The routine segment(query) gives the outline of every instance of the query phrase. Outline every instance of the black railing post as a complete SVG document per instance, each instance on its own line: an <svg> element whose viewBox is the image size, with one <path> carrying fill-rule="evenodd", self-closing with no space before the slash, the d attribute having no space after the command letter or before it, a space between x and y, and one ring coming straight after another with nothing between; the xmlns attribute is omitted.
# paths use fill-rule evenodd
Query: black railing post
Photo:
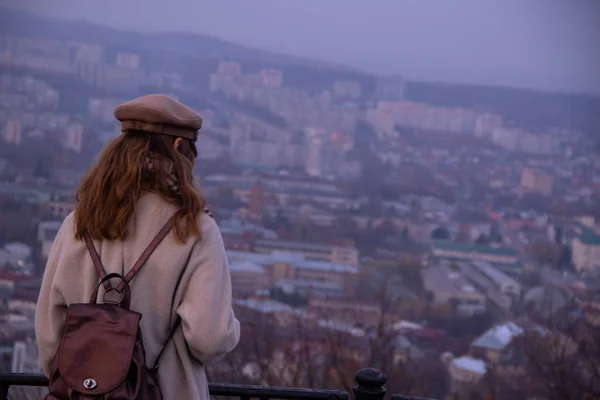
<svg viewBox="0 0 600 400"><path fill-rule="evenodd" d="M0 382L0 400L4 400L8 399L8 393L10 386L8 383L4 382Z"/></svg>
<svg viewBox="0 0 600 400"><path fill-rule="evenodd" d="M355 400L383 400L387 390L385 386L387 380L387 376L379 370L370 368L359 370L355 376L356 384L353 389Z"/></svg>

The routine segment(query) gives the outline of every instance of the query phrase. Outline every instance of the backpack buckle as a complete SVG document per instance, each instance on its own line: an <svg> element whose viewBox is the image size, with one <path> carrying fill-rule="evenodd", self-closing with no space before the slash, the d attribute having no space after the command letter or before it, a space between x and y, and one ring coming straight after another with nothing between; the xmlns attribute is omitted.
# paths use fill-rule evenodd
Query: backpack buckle
<svg viewBox="0 0 600 400"><path fill-rule="evenodd" d="M117 278L121 279L124 286L121 290L120 286L113 287L109 285L104 285L109 287L105 291L102 297L104 303L116 305L124 308L129 309L130 299L129 286L126 280L120 275L116 273L111 273L102 278L91 296L90 300L90 304L96 304L97 297L100 286L110 279ZM112 294L108 294L114 291L118 294L118 298Z"/></svg>
<svg viewBox="0 0 600 400"><path fill-rule="evenodd" d="M113 304L119 306L123 301L123 292L111 287L111 288L105 291L103 298L103 302L106 304ZM118 295L118 302L113 299L107 298L107 294L108 295L113 292L116 292Z"/></svg>

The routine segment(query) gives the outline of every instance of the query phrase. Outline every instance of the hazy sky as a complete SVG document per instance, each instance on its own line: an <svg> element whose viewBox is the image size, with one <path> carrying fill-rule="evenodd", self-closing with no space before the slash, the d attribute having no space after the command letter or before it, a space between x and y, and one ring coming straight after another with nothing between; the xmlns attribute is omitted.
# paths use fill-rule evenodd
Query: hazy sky
<svg viewBox="0 0 600 400"><path fill-rule="evenodd" d="M491 84L561 91L600 93L600 0L211 0L0 0L0 4L30 9L48 15L82 19L124 29L154 31L187 31L203 33L259 48L342 63L380 74L400 74L414 79Z"/></svg>

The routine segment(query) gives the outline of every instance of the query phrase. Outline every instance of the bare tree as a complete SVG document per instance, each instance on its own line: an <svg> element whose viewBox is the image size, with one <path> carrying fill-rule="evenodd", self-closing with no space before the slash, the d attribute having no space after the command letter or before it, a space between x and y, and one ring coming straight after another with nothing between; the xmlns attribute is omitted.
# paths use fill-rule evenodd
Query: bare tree
<svg viewBox="0 0 600 400"><path fill-rule="evenodd" d="M488 377L488 391L495 395L494 399L514 399L514 393L519 390L523 396L536 396L550 400L567 400L600 399L600 324L586 313L557 313L555 308L548 302L549 311L543 324L533 323L521 324L525 329L525 333L514 340L511 363L495 367L492 371L493 379ZM566 309L579 311L581 307L574 304L572 308Z"/></svg>
<svg viewBox="0 0 600 400"><path fill-rule="evenodd" d="M553 400L570 400L590 398L595 395L600 398L600 329L583 318L575 321L571 321L561 328L551 327L544 331L531 333L523 338L523 350L527 359L528 371L537 379L543 382L547 397Z"/></svg>
<svg viewBox="0 0 600 400"><path fill-rule="evenodd" d="M405 337L393 330L393 322L399 318L390 316L399 300L389 292L392 288L388 285L389 277L382 279L372 279L373 288L361 283L361 291L373 293L365 318L346 318L340 313L332 317L331 309L316 309L316 306L265 315L246 311L239 313L243 328L242 339L237 348L220 363L210 368L209 372L211 380L279 386L295 386L352 391L356 371L367 366L383 370L389 377L388 392L435 397L441 397L445 394L447 374L444 366L436 355L427 356L411 345ZM336 301L331 299L320 302L326 305ZM365 306L364 299L358 307Z"/></svg>
<svg viewBox="0 0 600 400"><path fill-rule="evenodd" d="M227 356L221 362L210 367L208 372L210 380L273 386L283 386L327 388L328 379L325 375L327 368L327 356L331 351L328 344L319 339L318 331L314 327L314 323L307 314L296 315L283 312L277 314L267 315L253 314L243 318L243 330L240 343L234 351Z"/></svg>

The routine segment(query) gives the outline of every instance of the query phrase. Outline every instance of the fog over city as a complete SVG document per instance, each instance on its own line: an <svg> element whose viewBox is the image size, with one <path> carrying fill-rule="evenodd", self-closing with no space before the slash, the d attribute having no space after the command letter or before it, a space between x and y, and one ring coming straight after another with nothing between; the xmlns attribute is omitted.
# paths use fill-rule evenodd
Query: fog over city
<svg viewBox="0 0 600 400"><path fill-rule="evenodd" d="M208 400L208 396L300 400L600 400L600 0L254 0L250 1L148 0L0 0L0 400L40 399L48 392L60 399L91 389L104 396L107 385L97 377L117 373L105 360L122 343L108 334L98 337L82 323L75 340L61 346L65 309L122 310L121 304L91 304L92 284L105 273L127 274L141 253L151 254L130 283L133 297L122 297L141 318L145 349L115 362L131 373L131 359L166 360L147 372L170 397ZM88 242L77 239L76 231L92 235L103 265L98 267ZM153 252L142 250L158 231L165 235ZM122 324L86 318L109 332ZM114 390L135 385L138 374L130 374ZM193 229L170 229L169 221L184 222ZM64 375L76 376L72 387L63 382ZM86 363L68 354L87 354Z"/></svg>
<svg viewBox="0 0 600 400"><path fill-rule="evenodd" d="M341 63L375 73L405 76L409 78L447 82L487 84L567 92L600 93L600 47L597 42L600 37L600 3L594 0L565 1L561 0L504 0L500 1L458 0L449 1L387 0L368 2L364 0L292 1L267 0L253 1L226 0L216 1L181 0L124 0L84 1L62 0L2 0L5 4L57 17L79 19L126 30L147 31L172 31L202 33L258 48Z"/></svg>

